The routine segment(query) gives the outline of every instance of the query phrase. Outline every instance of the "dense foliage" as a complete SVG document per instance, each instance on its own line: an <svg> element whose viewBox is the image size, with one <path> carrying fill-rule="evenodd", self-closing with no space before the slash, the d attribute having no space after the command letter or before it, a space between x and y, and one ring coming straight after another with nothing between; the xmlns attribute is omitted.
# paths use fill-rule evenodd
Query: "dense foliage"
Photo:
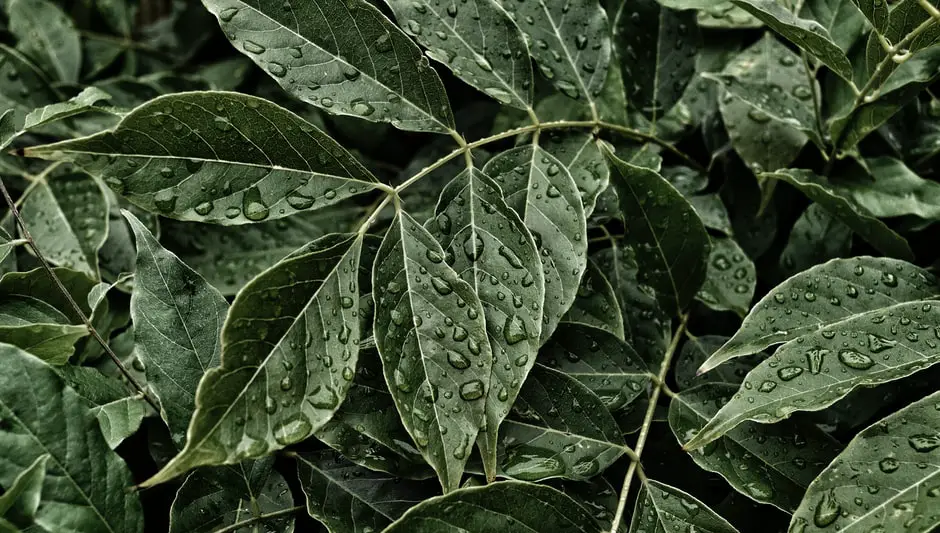
<svg viewBox="0 0 940 533"><path fill-rule="evenodd" d="M940 71L939 0L404 0L6 0L0 44L0 192L0 497L0 532L329 532L333 533L928 532L940 528L940 327L938 260L940 105L931 88Z"/></svg>

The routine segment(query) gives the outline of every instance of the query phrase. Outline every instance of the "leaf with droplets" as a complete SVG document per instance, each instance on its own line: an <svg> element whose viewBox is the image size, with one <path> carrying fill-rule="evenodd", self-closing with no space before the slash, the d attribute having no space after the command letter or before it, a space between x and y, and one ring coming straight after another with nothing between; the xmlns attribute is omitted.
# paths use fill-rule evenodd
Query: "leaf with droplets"
<svg viewBox="0 0 940 533"><path fill-rule="evenodd" d="M940 446L940 410L940 393L934 393L895 412L859 433L809 487L802 502L793 515L790 529L810 533L835 530L881 532L904 531L933 531L940 523L936 501L940 494L940 455L936 451Z"/></svg>
<svg viewBox="0 0 940 533"><path fill-rule="evenodd" d="M589 133L576 131L554 131L550 130L541 133L540 147L557 159L559 163L566 167L571 175L581 195L585 217L589 217L594 210L598 197L608 186L610 172L603 155L598 148L593 135Z"/></svg>
<svg viewBox="0 0 940 533"><path fill-rule="evenodd" d="M545 292L540 344L550 337L558 323L573 303L587 262L586 220L577 186L567 168L553 156L537 145L527 145L508 150L492 158L483 169L485 173L493 177L505 195L506 203L520 215L535 239L535 243L545 268L544 280Z"/></svg>
<svg viewBox="0 0 940 533"><path fill-rule="evenodd" d="M32 525L36 512L41 501L41 494L46 475L46 465L50 457L49 453L38 457L27 467L13 479L12 483L6 486L4 493L0 497L0 531L7 533L18 533Z"/></svg>
<svg viewBox="0 0 940 533"><path fill-rule="evenodd" d="M363 236L327 235L265 271L242 289L231 306L222 329L221 366L208 370L201 380L196 395L196 408L188 429L186 445L174 459L143 485L150 486L169 480L196 466L230 464L262 456L305 439L330 419L343 400L353 378L360 340L359 313L360 257L363 252Z"/></svg>
<svg viewBox="0 0 940 533"><path fill-rule="evenodd" d="M889 7L888 2L875 0L852 0L853 2L869 21L877 32L882 33L886 31L889 18Z"/></svg>
<svg viewBox="0 0 940 533"><path fill-rule="evenodd" d="M795 510L808 486L839 452L841 445L813 424L788 420L777 424L765 425L749 422L739 426L720 439L701 450L690 452L691 457L701 467L722 476L739 492L759 502L772 504L788 512ZM736 386L712 382L681 393L671 400L669 411L669 426L682 445L686 442L735 394Z"/></svg>
<svg viewBox="0 0 940 533"><path fill-rule="evenodd" d="M814 20L803 19L774 0L733 0L735 5L742 8L766 24L775 31L795 44L813 56L828 67L836 74L851 83L853 79L853 73L852 66L845 54L833 41L827 29Z"/></svg>
<svg viewBox="0 0 940 533"><path fill-rule="evenodd" d="M845 175L832 177L829 182L835 193L851 199L855 203L877 217L895 217L912 215L929 220L940 220L940 183L920 176L898 159L887 157L879 157L866 160L872 178L859 180L857 175Z"/></svg>
<svg viewBox="0 0 940 533"><path fill-rule="evenodd" d="M629 105L650 119L655 127L658 118L663 117L679 100L695 73L696 53L701 44L701 35L696 24L694 11L678 11L661 6L656 0L635 0L621 3L613 24L614 41L623 60L621 65L623 78L629 80L627 98Z"/></svg>
<svg viewBox="0 0 940 533"><path fill-rule="evenodd" d="M927 299L940 294L940 286L934 276L926 271L902 261L888 258L859 257L848 259L836 259L802 272L778 285L753 306L737 333L705 362L699 372L705 372L732 358L757 353L773 345L787 342L868 312L915 300Z"/></svg>
<svg viewBox="0 0 940 533"><path fill-rule="evenodd" d="M853 46L867 31L865 20L866 16L859 10L868 11L869 18L873 24L887 22L887 7L885 1L880 0L880 6L875 6L878 2L871 0L810 0L802 3L799 12L799 16L804 19L816 21L826 29L837 46L848 54ZM883 12L884 18L880 18Z"/></svg>
<svg viewBox="0 0 940 533"><path fill-rule="evenodd" d="M659 302L667 312L677 312L685 308L705 281L710 244L708 235L700 219L691 206L673 186L655 171L627 163L605 149L606 155L611 166L613 182L618 194L630 244L634 246L639 267L639 279L656 290Z"/></svg>
<svg viewBox="0 0 940 533"><path fill-rule="evenodd" d="M697 374L697 371L710 356L729 340L729 337L717 335L704 335L696 337L690 337L683 345L675 363L674 374L676 383L679 390L684 390L708 383L717 383L740 384L749 371L753 369L766 355L761 353L734 358L704 374Z"/></svg>
<svg viewBox="0 0 940 533"><path fill-rule="evenodd" d="M914 255L907 241L874 216L865 208L857 204L849 198L841 195L831 187L827 179L808 170L796 169L782 169L776 172L760 174L762 179L774 179L784 181L797 188L809 198L825 207L830 214L848 226L857 234L885 255L913 261Z"/></svg>
<svg viewBox="0 0 940 533"><path fill-rule="evenodd" d="M437 494L434 485L401 479L391 475L366 469L351 463L333 451L323 451L297 455L297 471L306 500L307 513L322 523L331 532L353 532L380 531L404 514L408 509Z"/></svg>
<svg viewBox="0 0 940 533"><path fill-rule="evenodd" d="M445 251L444 259L472 288L482 305L486 324L486 330L493 356L492 372L487 386L485 433L481 434L478 444L484 457L484 467L491 476L495 468L497 431L535 360L540 342L540 333L548 326L542 323L546 284L537 246L520 217L510 206L514 199L505 186L501 188L483 172L472 168L463 171L443 189L434 217L427 225ZM431 279L435 289L451 290ZM458 331L454 329L453 340L458 340ZM510 205L502 198L505 192ZM430 261L443 259L429 256ZM466 332L460 331L459 337L464 337Z"/></svg>
<svg viewBox="0 0 940 533"><path fill-rule="evenodd" d="M828 260L849 256L852 240L852 230L842 222L832 216L819 203L813 203L803 212L794 224L780 259L780 270L784 278L789 277Z"/></svg>
<svg viewBox="0 0 940 533"><path fill-rule="evenodd" d="M297 212L328 206L354 195L369 192L380 186L373 176L350 154L330 138L300 117L266 100L244 94L221 92L193 92L167 95L148 102L131 112L113 129L87 137L26 149L25 155L74 162L93 175L102 176L108 185L139 207L170 218L231 225L284 217Z"/></svg>
<svg viewBox="0 0 940 533"><path fill-rule="evenodd" d="M611 44L606 13L596 0L571 0L563 3L549 0L533 0L526 2L511 0L501 0L502 5L523 32L529 45L529 52L538 65L540 71L557 89L570 98L593 104L605 84L611 55Z"/></svg>
<svg viewBox="0 0 940 533"><path fill-rule="evenodd" d="M739 533L734 527L702 502L686 492L654 480L648 480L643 483L640 493L637 497L629 533L640 533L647 531L677 532L682 531L703 531L711 533Z"/></svg>
<svg viewBox="0 0 940 533"><path fill-rule="evenodd" d="M576 299L563 318L562 322L585 324L608 331L620 339L625 339L624 322L619 303L613 288L607 278L594 261L588 260L586 271L581 280Z"/></svg>
<svg viewBox="0 0 940 533"><path fill-rule="evenodd" d="M71 18L55 4L46 0L9 0L5 6L9 19L9 30L18 40L18 49L38 63L50 78L64 82L77 82L82 62L82 49L78 32Z"/></svg>
<svg viewBox="0 0 940 533"><path fill-rule="evenodd" d="M67 101L48 105L34 110L25 116L22 130L30 130L94 109L96 104L110 99L111 95L96 87L88 87L80 93Z"/></svg>
<svg viewBox="0 0 940 533"><path fill-rule="evenodd" d="M442 82L416 44L367 0L323 1L203 0L203 5L218 18L221 28L238 50L248 56L290 94L329 113L354 116L377 122L389 122L402 130L446 133L454 129L454 120Z"/></svg>
<svg viewBox="0 0 940 533"><path fill-rule="evenodd" d="M503 104L522 109L531 108L533 75L526 42L520 30L495 0L474 0L470 2L432 2L428 0L386 0L402 28L428 50L428 55L446 66L458 77Z"/></svg>
<svg viewBox="0 0 940 533"><path fill-rule="evenodd" d="M601 533L600 526L585 508L565 494L551 487L518 481L506 481L478 487L467 488L427 500L413 507L385 530L385 533L451 533L456 530L466 533L529 533L536 531L543 533Z"/></svg>
<svg viewBox="0 0 940 533"><path fill-rule="evenodd" d="M195 406L198 384L207 369L218 366L221 352L220 333L229 306L223 296L176 256L162 247L144 225L129 211L123 213L134 233L137 252L134 290L131 296L130 311L134 327L134 347L137 357L144 366L149 388L159 400L163 416L177 449L182 449Z"/></svg>
<svg viewBox="0 0 940 533"><path fill-rule="evenodd" d="M382 359L385 377L405 427L428 462L436 471L444 489L449 491L457 488L471 449L485 421L484 410L493 380L491 372L493 353L487 333L483 306L473 287L467 282L445 261L445 251L432 235L405 212L399 211L383 241L376 258L373 276L373 291L375 302L374 336ZM471 239L465 252L462 242L456 253L477 256L478 240ZM521 329L513 320L505 334L515 342Z"/></svg>
<svg viewBox="0 0 940 533"><path fill-rule="evenodd" d="M60 99L51 86L45 75L26 57L21 53L0 43L0 74L3 78L3 90L0 90L0 109L6 110L11 109L15 111L11 117L24 117L38 108L48 105L58 103ZM13 129L19 129L18 123ZM6 131L4 135L12 133Z"/></svg>
<svg viewBox="0 0 940 533"><path fill-rule="evenodd" d="M757 274L755 266L733 238L711 238L712 245L705 282L696 297L710 308L718 311L729 310L742 315L746 314L754 295L757 281Z"/></svg>
<svg viewBox="0 0 940 533"><path fill-rule="evenodd" d="M699 448L720 437L744 421L751 420L762 423L772 423L783 419L798 411L818 411L833 404L856 388L873 386L903 378L940 362L940 336L934 328L940 319L940 305L930 301L914 301L889 306L850 316L800 336L780 347L774 354L751 371L739 391L686 446L689 450Z"/></svg>

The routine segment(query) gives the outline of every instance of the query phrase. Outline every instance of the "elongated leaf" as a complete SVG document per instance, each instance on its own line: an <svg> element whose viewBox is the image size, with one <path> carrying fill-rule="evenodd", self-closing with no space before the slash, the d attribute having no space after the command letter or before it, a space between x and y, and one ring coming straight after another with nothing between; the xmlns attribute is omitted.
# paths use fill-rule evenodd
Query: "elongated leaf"
<svg viewBox="0 0 940 533"><path fill-rule="evenodd" d="M809 485L839 452L842 446L814 425L787 420L775 425L762 425L751 422L743 424L702 450L690 453L698 466L722 476L739 492L759 502L772 504L788 512L795 510ZM728 384L711 383L683 392L671 401L669 409L669 425L681 444L687 442L734 394L736 387Z"/></svg>
<svg viewBox="0 0 940 533"><path fill-rule="evenodd" d="M273 470L274 458L270 457L254 461L248 461L235 465L201 469L189 475L177 492L170 510L170 533L211 533L233 524L293 507L293 499L286 482L279 472ZM287 514L259 520L254 524L264 526L266 531L293 532L294 516Z"/></svg>
<svg viewBox="0 0 940 533"><path fill-rule="evenodd" d="M848 256L851 248L852 232L850 228L832 216L819 203L813 203L803 212L794 224L780 259L780 266L783 277L789 277L828 260Z"/></svg>
<svg viewBox="0 0 940 533"><path fill-rule="evenodd" d="M884 258L858 257L849 259L836 259L802 272L775 287L756 304L745 319L739 331L702 366L699 372L705 372L732 358L759 352L773 345L790 341L868 312L911 301L932 298L940 293L940 287L935 277L926 271L902 261Z"/></svg>
<svg viewBox="0 0 940 533"><path fill-rule="evenodd" d="M845 176L830 181L833 190L842 196L849 198L855 203L877 217L894 217L908 215L934 220L940 219L940 183L922 178L909 168L900 160L888 157L880 157L867 160L872 178L860 180L858 176Z"/></svg>
<svg viewBox="0 0 940 533"><path fill-rule="evenodd" d="M51 364L62 365L68 362L76 342L90 333L84 325L72 324L66 316L54 307L39 299L27 296L15 295L4 295L0 305L0 342L17 346Z"/></svg>
<svg viewBox="0 0 940 533"><path fill-rule="evenodd" d="M713 238L706 279L696 298L714 310L731 310L742 316L746 314L753 298L757 280L756 266L732 238Z"/></svg>
<svg viewBox="0 0 940 533"><path fill-rule="evenodd" d="M738 533L735 528L703 503L691 495L674 487L649 479L644 484L637 498L629 533L640 533L644 531L661 531L665 532L682 531L706 531L712 533Z"/></svg>
<svg viewBox="0 0 940 533"><path fill-rule="evenodd" d="M95 410L101 431L110 448L115 449L126 439L134 434L139 429L148 408L146 402L140 397L128 397L100 406Z"/></svg>
<svg viewBox="0 0 940 533"><path fill-rule="evenodd" d="M506 481L478 487L464 489L442 496L427 500L412 508L384 531L388 533L448 533L458 530L468 533L489 533L497 530L506 533L529 533L534 530L543 533L600 533L601 528L589 512L574 500L557 490L546 486L516 481Z"/></svg>
<svg viewBox="0 0 940 533"><path fill-rule="evenodd" d="M47 463L51 456L47 453L36 458L34 462L22 471L5 490L0 499L0 531L20 532L20 528L27 528L32 525L37 510L41 501L41 493L45 480Z"/></svg>
<svg viewBox="0 0 940 533"><path fill-rule="evenodd" d="M485 432L478 441L488 474L492 475L495 469L497 432L535 360L540 342L540 333L549 325L542 322L546 283L538 248L520 217L510 206L525 198L514 198L505 185L502 189L482 171L468 168L455 178L443 191L436 210L436 217L428 226L445 251L447 261L460 277L472 287L483 307L487 334L493 355L492 373L488 381L486 404ZM455 341L467 334L455 329L453 335ZM508 206L502 194L507 193Z"/></svg>
<svg viewBox="0 0 940 533"><path fill-rule="evenodd" d="M99 430L97 419L86 403L46 364L17 348L0 343L0 355L4 362L4 371L0 377L0 412L5 422L0 433L0 454L6 459L0 468L0 484L8 488L21 472L41 456L48 454L47 473L43 484L41 501L35 515L35 523L47 531L82 533L86 531L138 532L143 530L143 516L137 494L126 490L132 483L130 472L120 457L110 450Z"/></svg>
<svg viewBox="0 0 940 533"><path fill-rule="evenodd" d="M23 244L27 241L20 239L13 239L0 227L0 263L2 263L7 256L17 245Z"/></svg>
<svg viewBox="0 0 940 533"><path fill-rule="evenodd" d="M747 419L769 424L781 420L796 411L817 411L829 406L859 387L877 385L902 378L940 362L940 349L933 329L940 319L940 306L931 301L915 301L895 305L852 316L789 342L778 349L773 356L751 371L738 394L716 414L694 439L685 445L690 449L700 447L719 437Z"/></svg>
<svg viewBox="0 0 940 533"><path fill-rule="evenodd" d="M797 169L782 169L776 172L760 174L761 178L785 181L797 188L812 200L822 205L831 214L849 227L857 234L885 255L909 260L913 260L913 253L907 241L874 216L866 209L833 191L826 180L810 171Z"/></svg>
<svg viewBox="0 0 940 533"><path fill-rule="evenodd" d="M417 2L406 0L386 0L403 29L429 50L428 55L448 67L458 77L503 104L522 109L532 108L532 70L525 39L521 31L495 0L475 0L471 3L457 2L444 3L421 0Z"/></svg>
<svg viewBox="0 0 940 533"><path fill-rule="evenodd" d="M557 159L559 163L566 167L574 180L580 193L586 218L593 212L598 197L607 187L609 183L609 170L603 155L599 150L593 136L589 133L573 131L547 131L542 134L540 147Z"/></svg>
<svg viewBox="0 0 940 533"><path fill-rule="evenodd" d="M149 211L172 218L231 225L284 217L297 212L327 206L354 195L371 191L378 185L374 177L334 141L298 116L263 99L236 93L216 92L191 92L163 96L136 108L113 129L89 137L26 149L26 155L75 162L92 174L103 176L106 183L133 203Z"/></svg>
<svg viewBox="0 0 940 533"><path fill-rule="evenodd" d="M704 335L699 337L690 337L683 346L676 361L674 373L677 386L680 390L684 390L708 383L740 384L750 370L752 370L766 355L762 353L739 357L729 360L709 372L697 375L697 371L710 356L728 341L729 337L717 335Z"/></svg>
<svg viewBox="0 0 940 533"><path fill-rule="evenodd" d="M62 175L53 175L35 183L23 201L21 212L23 219L34 239L46 258L54 264L79 271L93 278L98 278L98 251L107 238L108 206L103 192L96 181L86 174L75 173Z"/></svg>
<svg viewBox="0 0 940 533"><path fill-rule="evenodd" d="M611 166L613 183L616 188L630 241L635 246L640 281L655 288L660 305L668 312L676 312L685 308L700 288L706 277L706 262L710 249L709 237L694 210L675 188L654 171L628 163L605 151Z"/></svg>
<svg viewBox="0 0 940 533"><path fill-rule="evenodd" d="M5 274L0 279L0 295L4 298L12 296L22 296L40 300L50 305L68 318L70 322L74 324L81 323L81 318L75 311L68 299L52 281L47 272L42 267L26 272L13 272ZM87 316L93 312L88 304L88 294L97 283L85 274L71 269L57 267L52 269L53 274L58 278L81 310Z"/></svg>
<svg viewBox="0 0 940 533"><path fill-rule="evenodd" d="M65 82L78 82L82 59L79 35L70 17L53 3L45 0L10 0L5 4L9 19L9 29L18 40L18 47L22 52L36 61L51 78Z"/></svg>
<svg viewBox="0 0 940 533"><path fill-rule="evenodd" d="M526 481L537 481L557 477L576 480L586 480L603 471L617 460L624 452L623 439L618 426L601 399L575 377L538 364L524 384L510 416L504 423L500 433L499 467L502 475Z"/></svg>
<svg viewBox="0 0 940 533"><path fill-rule="evenodd" d="M185 449L145 484L153 485L172 478L195 466L233 464L248 458L255 458L303 440L328 421L343 400L353 378L360 339L359 318L359 261L363 246L362 237L331 235L320 239L259 275L241 291L234 301L223 326L221 366L209 370L200 382L196 397L196 408L189 427Z"/></svg>
<svg viewBox="0 0 940 533"><path fill-rule="evenodd" d="M72 116L82 113L94 108L95 104L112 98L109 94L96 87L88 87L80 93L67 101L48 105L30 112L24 119L23 130L29 130Z"/></svg>
<svg viewBox="0 0 940 533"><path fill-rule="evenodd" d="M506 197L506 203L521 215L526 227L531 231L545 268L545 299L540 343L544 343L551 335L558 323L574 301L587 261L586 221L577 186L567 168L553 156L538 146L529 145L513 149L498 155L487 163L484 172L493 177Z"/></svg>
<svg viewBox="0 0 940 533"><path fill-rule="evenodd" d="M484 317L485 311L474 289L444 261L445 252L430 233L404 212L399 212L384 240L376 258L373 280L375 307L374 335L383 363L385 377L405 426L427 461L435 470L445 490L456 490L472 446L485 420L484 410L492 385L491 365L493 357ZM472 256L477 248L476 241L471 239L469 250ZM516 329L510 329L507 334L513 340Z"/></svg>
<svg viewBox="0 0 940 533"><path fill-rule="evenodd" d="M130 304L134 330L135 352L146 370L147 381L151 390L159 399L163 417L166 421L175 444L181 450L186 440L186 432L194 411L197 387L204 373L219 364L221 352L220 332L229 306L222 295L172 253L163 248L144 225L126 210L124 214L134 234L137 251L135 285Z"/></svg>
<svg viewBox="0 0 940 533"><path fill-rule="evenodd" d="M445 133L454 129L453 117L441 80L417 46L376 8L364 0L342 2L319 0L313 2L294 0L274 3L257 0L202 0L207 9L217 17L224 33L229 36L236 48L249 57L292 95L329 113L356 116L375 122L391 122L395 127L406 130Z"/></svg>
<svg viewBox="0 0 940 533"><path fill-rule="evenodd" d="M596 0L573 0L564 4L547 0L536 0L522 3L510 0L501 0L502 7L508 12L526 37L530 54L535 60L541 72L557 89L570 98L592 103L600 93L606 80L611 54L608 20L606 13Z"/></svg>
<svg viewBox="0 0 940 533"><path fill-rule="evenodd" d="M57 94L51 89L49 81L39 68L21 53L4 45L0 45L0 71L5 77L3 84L3 90L0 90L0 104L4 110L11 109L15 110L14 116L25 117L36 108L55 103L60 100Z"/></svg>
<svg viewBox="0 0 940 533"><path fill-rule="evenodd" d="M539 364L562 372L579 381L602 400L609 411L621 410L643 392L650 378L649 369L631 346L607 331L581 324L561 323L557 333L539 352Z"/></svg>
<svg viewBox="0 0 940 533"><path fill-rule="evenodd" d="M613 29L615 42L623 60L621 65L623 78L630 81L626 97L629 105L643 113L655 126L657 119L664 116L679 100L695 73L696 52L701 43L701 37L695 19L694 11L676 11L662 6L655 0L636 0L629 3L621 3L616 15Z"/></svg>
<svg viewBox="0 0 940 533"><path fill-rule="evenodd" d="M890 415L858 434L812 484L792 518L791 526L809 533L828 530L930 531L940 525L936 504L940 479L940 456L938 452L938 411L936 407L940 400L940 393L934 393Z"/></svg>
<svg viewBox="0 0 940 533"><path fill-rule="evenodd" d="M562 320L562 323L567 322L585 324L608 331L620 339L625 340L624 323L617 297L609 281L594 261L589 260L575 300Z"/></svg>
<svg viewBox="0 0 940 533"><path fill-rule="evenodd" d="M878 7L872 0L810 0L803 3L799 11L799 16L804 19L815 20L827 30L837 46L848 54L851 48L866 31L865 17L868 17L877 30L881 31L879 24L887 23L887 6L883 1ZM867 16L862 16L862 11L867 11Z"/></svg>
<svg viewBox="0 0 940 533"><path fill-rule="evenodd" d="M877 32L883 33L886 31L889 18L889 7L887 3L883 2L878 2L867 0L852 0L869 21Z"/></svg>
<svg viewBox="0 0 940 533"><path fill-rule="evenodd" d="M853 73L852 66L845 54L833 41L828 31L816 21L803 19L793 13L774 0L732 0L735 5L742 8L766 24L775 31L808 52L842 78L851 83L853 79Z"/></svg>
<svg viewBox="0 0 940 533"><path fill-rule="evenodd" d="M404 514L408 509L437 494L433 485L411 481L404 481L391 475L373 471L354 465L332 451L299 455L297 465L301 486L306 497L307 513L325 525L330 532L363 531L380 531Z"/></svg>

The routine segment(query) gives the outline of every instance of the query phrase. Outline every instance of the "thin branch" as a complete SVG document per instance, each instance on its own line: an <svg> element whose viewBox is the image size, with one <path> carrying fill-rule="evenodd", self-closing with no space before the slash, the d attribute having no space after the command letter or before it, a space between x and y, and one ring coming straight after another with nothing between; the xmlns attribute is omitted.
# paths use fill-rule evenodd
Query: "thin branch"
<svg viewBox="0 0 940 533"><path fill-rule="evenodd" d="M291 514L293 514L306 509L306 507L301 505L302 506L296 506L265 514L258 515L253 517L233 524L221 529L215 531L214 533L232 533L244 527L263 521Z"/></svg>
<svg viewBox="0 0 940 533"><path fill-rule="evenodd" d="M69 303L72 308L84 324L92 336L102 347L105 352L112 360L124 376L157 412L161 412L159 406L146 392L144 388L133 376L92 324L90 320L55 273L50 264L41 252L22 218L18 209L2 179L0 179L0 190L28 244L46 272Z"/></svg>

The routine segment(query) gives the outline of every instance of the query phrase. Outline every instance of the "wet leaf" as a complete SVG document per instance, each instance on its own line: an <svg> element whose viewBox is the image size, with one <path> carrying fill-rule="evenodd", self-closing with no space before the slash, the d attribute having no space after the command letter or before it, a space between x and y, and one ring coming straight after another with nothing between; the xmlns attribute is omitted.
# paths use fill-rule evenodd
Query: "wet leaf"
<svg viewBox="0 0 940 533"><path fill-rule="evenodd" d="M9 30L18 40L18 49L35 61L51 79L66 82L78 82L82 58L78 31L70 17L53 3L45 0L9 0L6 4L5 8L9 18Z"/></svg>
<svg viewBox="0 0 940 533"><path fill-rule="evenodd" d="M643 531L681 531L696 530L717 533L737 533L737 530L720 516L695 497L678 489L653 480L648 480L644 484L637 498L629 533L639 533Z"/></svg>
<svg viewBox="0 0 940 533"><path fill-rule="evenodd" d="M696 298L712 309L733 311L743 316L747 312L754 295L757 279L756 267L736 242L731 238L711 238L712 247L708 261L708 269L705 281Z"/></svg>
<svg viewBox="0 0 940 533"><path fill-rule="evenodd" d="M851 48L859 39L867 29L865 22L866 15L878 31L883 28L882 24L887 22L887 7L884 1L879 4L870 0L810 0L803 3L799 13L801 18L816 21L826 29L838 47L848 54ZM862 12L867 13L863 17Z"/></svg>
<svg viewBox="0 0 940 533"><path fill-rule="evenodd" d="M823 206L813 202L799 217L791 230L786 246L781 254L780 263L781 274L785 277L789 277L828 260L848 256L852 242L852 229L829 214Z"/></svg>
<svg viewBox="0 0 940 533"><path fill-rule="evenodd" d="M593 261L589 260L575 300L563 318L562 323L568 322L588 325L605 330L613 334L621 340L625 339L624 322L616 295L613 288L603 272Z"/></svg>
<svg viewBox="0 0 940 533"><path fill-rule="evenodd" d="M684 390L708 383L740 384L749 371L755 367L766 355L761 353L730 359L712 370L703 374L697 374L697 371L710 356L729 340L729 337L717 335L704 335L699 337L691 337L683 344L676 361L674 374L677 386L680 390Z"/></svg>
<svg viewBox="0 0 940 533"><path fill-rule="evenodd" d="M603 155L598 149L593 135L587 133L574 131L552 131L542 133L540 147L556 159L561 164L566 167L574 180L580 193L584 209L585 217L589 217L593 211L599 195L608 187L610 172Z"/></svg>
<svg viewBox="0 0 940 533"><path fill-rule="evenodd" d="M925 219L936 220L940 219L940 183L920 177L900 160L889 157L880 157L867 160L871 175L870 180L857 175L838 176L830 181L832 188L837 194L849 198L855 203L877 217L893 217L912 215Z"/></svg>

